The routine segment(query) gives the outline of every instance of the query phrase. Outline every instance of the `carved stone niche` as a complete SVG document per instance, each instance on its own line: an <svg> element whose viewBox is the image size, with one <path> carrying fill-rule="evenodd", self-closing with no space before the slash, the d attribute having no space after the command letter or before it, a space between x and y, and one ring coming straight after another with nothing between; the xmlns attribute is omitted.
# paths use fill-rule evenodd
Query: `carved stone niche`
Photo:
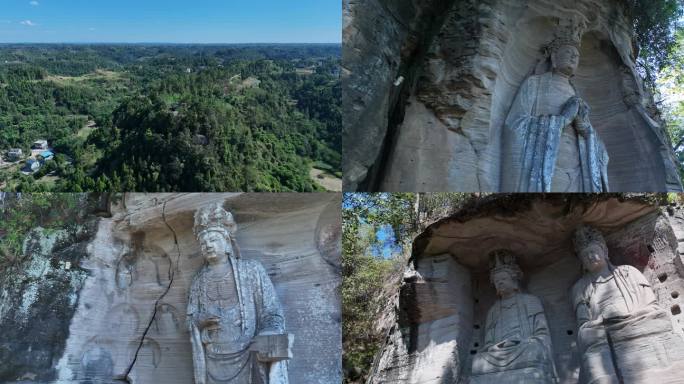
<svg viewBox="0 0 684 384"><path fill-rule="evenodd" d="M187 324L188 294L192 280L204 263L199 243L193 232L193 215L198 208L216 203L232 213L238 223L235 240L243 259L260 261L272 283L283 311L287 333L294 336L290 357L287 338L284 342L276 336L259 335L252 346L257 359L287 359L289 383L333 383L341 381L341 313L338 290L341 281L340 270L341 194L127 194L111 208L112 216L101 219L94 240L88 245L88 257L80 265L90 273L78 298L78 308L71 321L64 352L56 367L59 383L109 382L152 383L193 383L193 361L191 339ZM262 351L273 351L271 355L262 356Z"/></svg>
<svg viewBox="0 0 684 384"><path fill-rule="evenodd" d="M683 191L676 167L677 162L653 101L636 70L630 21L626 14L627 2L607 0L453 1L345 1L345 17L343 66L348 70L344 73L345 190L394 191L535 192L519 183L520 168L526 169L521 152L525 146L505 133L522 129L506 129L507 119L516 109L516 96L529 93L540 94L522 105L535 105L537 112L532 118L559 115L570 93L582 99L590 109L587 118L593 128L593 137L601 141L609 158L606 172L610 191ZM567 24L575 25L573 45L579 46L579 62L568 87L544 86L526 93L529 78L551 73L549 48ZM537 156L565 171L552 175L577 180L576 171L585 166L574 163L584 155L574 153L574 148L582 145L574 128L561 123L550 123L558 129L563 125L562 134L552 140L558 157ZM553 192L590 192L594 190L577 188L578 182L559 183ZM524 126L545 126L541 123Z"/></svg>
<svg viewBox="0 0 684 384"><path fill-rule="evenodd" d="M636 371L657 368L648 372L651 382L679 383L680 375L672 376L672 367L682 369L675 352L684 349L684 318L681 312L684 277L678 263L678 239L684 238L684 214L678 210L659 208L642 197L617 198L609 195L499 195L475 201L453 216L435 222L413 241L412 264L407 269L397 296L397 315L386 317L381 325L389 336L371 372L370 384L389 383L424 384L437 382L447 384L493 382L554 382L538 378L531 370L528 378L521 380L526 371L520 361L526 357L522 352L516 362L518 370L491 376L498 379L488 381L473 375L473 362L487 350L487 314L496 305L501 305L490 279L490 260L492 251L505 249L513 253L522 272L521 291L541 301L551 343L550 353L559 383L586 383L580 376L581 358L578 345L578 326L570 290L582 275L582 266L573 249L572 236L582 223L597 228L605 237L611 262L615 265L629 265L641 272L654 292L657 306L666 311L672 326L666 339L678 346L654 351L646 359L648 366L636 362ZM510 335L499 333L501 340L510 339Z"/></svg>

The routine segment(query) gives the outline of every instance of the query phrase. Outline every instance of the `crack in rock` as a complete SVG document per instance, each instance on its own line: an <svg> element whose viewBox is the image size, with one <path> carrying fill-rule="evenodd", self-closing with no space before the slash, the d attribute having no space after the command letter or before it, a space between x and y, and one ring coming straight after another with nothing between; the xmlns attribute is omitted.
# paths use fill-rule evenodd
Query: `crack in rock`
<svg viewBox="0 0 684 384"><path fill-rule="evenodd" d="M165 211L167 202L165 201L162 207L162 219L173 235L174 243L177 253L176 265L174 269L173 263L169 271L169 283L165 290L155 302L153 312L149 322L146 327L142 335L134 356L133 360L122 377L116 379L130 384L134 384L129 375L134 367L138 357L138 355L144 344L145 339L155 320L157 313L159 304L170 290L173 283L175 273L179 265L181 254L178 242L177 232L171 227L166 218Z"/></svg>

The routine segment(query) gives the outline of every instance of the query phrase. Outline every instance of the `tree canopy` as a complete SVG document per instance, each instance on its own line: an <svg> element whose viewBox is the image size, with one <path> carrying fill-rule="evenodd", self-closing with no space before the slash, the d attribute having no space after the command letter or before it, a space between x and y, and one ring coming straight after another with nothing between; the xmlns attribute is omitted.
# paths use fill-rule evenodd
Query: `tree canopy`
<svg viewBox="0 0 684 384"><path fill-rule="evenodd" d="M370 370L375 356L382 345L385 335L378 333L377 321L394 288L399 284L399 278L407 261L408 252L414 237L425 225L437 218L452 213L470 198L472 194L454 193L345 193L343 199L342 276L343 352L344 383L364 383Z"/></svg>
<svg viewBox="0 0 684 384"><path fill-rule="evenodd" d="M2 45L0 51L0 152L19 147L28 155L32 143L39 139L46 139L58 155L39 172L24 176L17 171L20 165L0 168L0 182L6 190L29 191L280 191L314 191L322 189L309 174L313 166L337 176L341 175L341 91L339 81L339 45L208 46L96 45Z"/></svg>
<svg viewBox="0 0 684 384"><path fill-rule="evenodd" d="M684 0L625 0L628 5L628 11L633 20L634 32L638 49L638 63L643 71L644 76L650 81L654 81L657 73L667 66L673 64L673 58L672 54L676 47L676 31L682 26L678 25L684 13Z"/></svg>

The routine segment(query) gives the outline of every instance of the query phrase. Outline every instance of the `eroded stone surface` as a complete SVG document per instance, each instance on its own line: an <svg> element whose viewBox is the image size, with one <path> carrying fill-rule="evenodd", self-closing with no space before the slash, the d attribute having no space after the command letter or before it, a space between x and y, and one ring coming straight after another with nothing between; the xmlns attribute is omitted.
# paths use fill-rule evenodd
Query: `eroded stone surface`
<svg viewBox="0 0 684 384"><path fill-rule="evenodd" d="M580 357L580 382L586 383L603 382L645 382L656 379L660 382L677 382L681 380L681 372L684 367L684 339L674 331L670 313L658 304L651 284L638 269L628 264L616 266L609 261L607 247L602 233L589 226L582 226L576 230L573 240L575 251L582 263L584 274L572 287L572 302L578 325L578 346Z"/></svg>
<svg viewBox="0 0 684 384"><path fill-rule="evenodd" d="M343 107L344 153L345 157L343 186L344 190L354 190L367 179L366 183L373 183L379 168L372 169L377 157L383 156L384 140L389 130L397 124L399 116L403 116L403 102L415 80L417 65L429 44L429 40L439 26L453 0L411 0L405 1L383 0L343 0L343 59L342 65Z"/></svg>
<svg viewBox="0 0 684 384"><path fill-rule="evenodd" d="M482 347L477 349L472 362L470 382L474 384L503 383L518 383L522 382L543 384L555 382L557 378L552 355L552 350L548 324L541 301L535 296L522 292L520 285L523 274L515 259L515 255L505 250L498 250L491 254L490 280L495 287L498 297L487 313L484 331L484 341Z"/></svg>
<svg viewBox="0 0 684 384"><path fill-rule="evenodd" d="M630 24L625 14L623 1L568 0L559 1L543 0L520 1L492 0L432 1L416 5L410 0L394 1L387 5L380 1L349 2L345 2L344 66L345 154L345 190L420 191L511 191L503 185L511 164L504 154L505 143L504 125L514 100L525 79L543 72L549 58L543 50L553 38L555 28L564 20L573 19L585 26L582 33L579 65L571 82L577 94L591 109L588 119L605 146L609 159L607 173L611 191L678 191L682 189L673 152L649 95L636 72ZM434 21L439 29L426 29L420 19ZM405 8L416 10L407 18L395 10ZM433 17L436 9L443 10L443 17ZM418 41L422 49L409 50Z"/></svg>
<svg viewBox="0 0 684 384"><path fill-rule="evenodd" d="M659 349L660 343L636 343L626 347L618 346L617 352L628 359L633 359L634 353L649 353L650 364L633 363L623 372L639 382L680 382L681 377L672 375L678 366L675 352L684 347L684 325L681 310L681 293L684 289L684 276L678 246L684 238L684 210L680 207L658 207L640 198L551 196L499 196L486 199L430 226L414 240L412 265L407 270L393 308L379 325L387 335L387 341L377 359L369 383L466 383L473 377L473 365L489 341L487 315L497 301L496 290L491 285L488 265L490 252L503 249L514 252L525 276L521 289L540 299L548 325L553 360L560 383L589 382L579 375L583 352L578 343L578 322L574 307L572 288L582 276L582 266L574 251L572 239L576 229L583 224L589 224L604 233L612 264L633 268L652 289L655 303L661 310L655 320L660 329L669 329L659 341L678 345ZM629 369L645 371L650 369L645 376L634 375Z"/></svg>
<svg viewBox="0 0 684 384"><path fill-rule="evenodd" d="M217 202L199 208L194 215L194 232L200 244L200 251L205 264L193 278L188 296L187 320L192 346L195 384L218 384L228 382L238 384L262 383L267 384L288 384L287 360L292 358L291 347L292 335L287 333L282 306L271 281L260 261L243 259L234 235L238 227L232 214L223 208L221 203Z"/></svg>
<svg viewBox="0 0 684 384"><path fill-rule="evenodd" d="M45 368L53 377L17 367L8 382L39 379L43 382L74 383L98 382L165 383L193 383L193 361L190 337L186 323L186 311L191 280L204 263L198 242L193 233L193 213L204 204L218 203L232 212L240 226L235 236L244 260L260 262L272 283L283 310L287 332L293 334L292 358L287 364L290 383L332 383L341 381L341 326L339 289L340 279L340 194L126 194L113 206L112 217L100 219L92 235L82 245L88 249L70 268L84 274L74 292L73 313L65 319L62 337L66 339L62 351L51 354ZM260 343L276 343L276 340L261 340Z"/></svg>
<svg viewBox="0 0 684 384"><path fill-rule="evenodd" d="M48 231L38 227L30 232L24 242L23 253L27 256L21 268L14 267L6 269L0 279L0 382L10 382L16 380L48 382L57 378L54 368L55 359L63 353L69 332L70 321L78 306L79 293L87 278L87 271L80 267L80 262L87 257L86 246L96 234L97 222L91 218L86 223L78 224L72 218L72 224L63 230Z"/></svg>

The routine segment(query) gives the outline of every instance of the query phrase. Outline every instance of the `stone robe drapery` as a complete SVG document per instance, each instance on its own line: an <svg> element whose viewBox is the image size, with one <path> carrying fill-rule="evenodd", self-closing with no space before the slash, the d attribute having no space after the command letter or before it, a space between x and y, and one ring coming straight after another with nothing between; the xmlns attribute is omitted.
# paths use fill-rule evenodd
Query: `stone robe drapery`
<svg viewBox="0 0 684 384"><path fill-rule="evenodd" d="M684 339L674 333L669 313L658 306L653 291L645 277L634 267L624 265L616 267L610 276L594 279L586 275L579 280L572 289L574 305L579 324L578 341L581 356L580 383L597 383L612 382L647 383L655 377L662 383L680 382L684 359Z"/></svg>
<svg viewBox="0 0 684 384"><path fill-rule="evenodd" d="M505 122L503 142L502 192L551 192L553 178L563 129L574 129L562 115L538 115L536 107L539 97L549 97L547 86L553 73L529 76L524 82L518 92ZM608 192L607 166L608 156L603 144L589 123L586 135L577 135L577 140L580 168L580 190L567 192Z"/></svg>
<svg viewBox="0 0 684 384"><path fill-rule="evenodd" d="M551 342L548 326L542 305L539 299L531 294L517 293L512 298L497 300L488 313L486 321L484 347L473 358L471 383L489 383L496 382L501 384L525 382L530 383L554 383L556 375L552 357Z"/></svg>
<svg viewBox="0 0 684 384"><path fill-rule="evenodd" d="M207 269L206 265L195 277L190 290L187 312L190 330L203 341L200 347L193 341L193 354L197 381L202 381L201 372L207 372L203 383L212 384L288 384L287 365L286 361L267 363L261 362L248 349L253 338L261 333L285 334L284 317L273 286L262 265L255 261L230 257L238 297L234 307L218 310L215 303L211 303L211 294L207 297ZM209 316L221 317L220 325L228 328L237 327L240 334L232 340L215 340L199 331L198 325L199 319Z"/></svg>

